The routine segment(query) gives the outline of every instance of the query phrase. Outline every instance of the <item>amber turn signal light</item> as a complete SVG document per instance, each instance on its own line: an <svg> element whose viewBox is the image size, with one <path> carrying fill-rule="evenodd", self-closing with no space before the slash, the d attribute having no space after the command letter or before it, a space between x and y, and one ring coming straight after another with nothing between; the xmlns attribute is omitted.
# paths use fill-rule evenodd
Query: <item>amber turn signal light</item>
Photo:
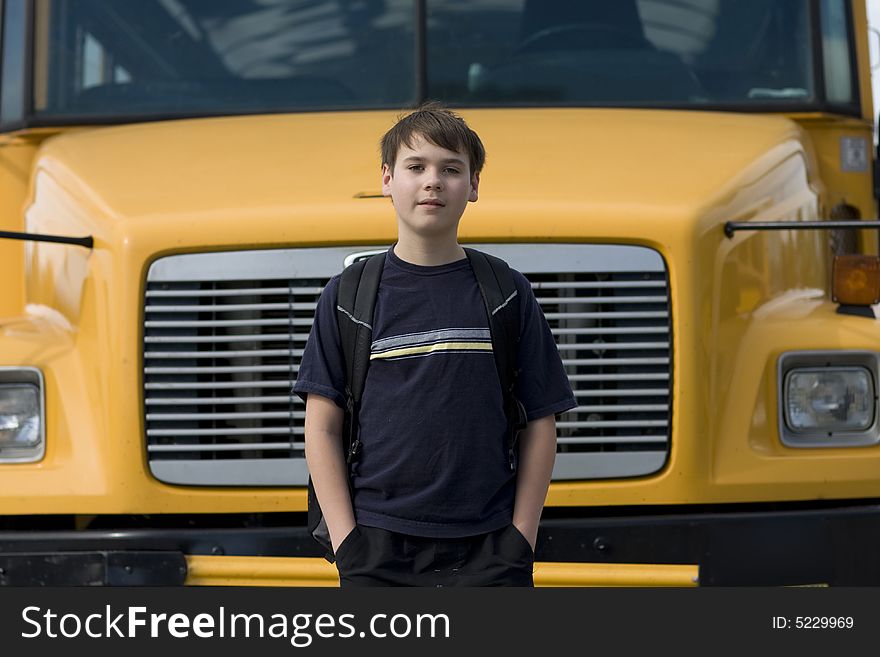
<svg viewBox="0 0 880 657"><path fill-rule="evenodd" d="M866 306L877 304L880 300L880 259L876 256L854 255L841 255L834 258L833 269L832 300L843 305Z"/></svg>

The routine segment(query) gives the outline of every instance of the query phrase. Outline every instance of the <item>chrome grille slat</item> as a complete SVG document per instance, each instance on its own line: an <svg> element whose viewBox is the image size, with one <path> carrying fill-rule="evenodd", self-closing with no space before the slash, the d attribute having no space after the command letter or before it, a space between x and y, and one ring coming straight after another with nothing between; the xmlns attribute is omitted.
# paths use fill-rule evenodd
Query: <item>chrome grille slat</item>
<svg viewBox="0 0 880 657"><path fill-rule="evenodd" d="M667 313L663 312L588 312L560 313L553 312L549 313L544 313L547 319L602 319L606 320L611 319L663 319L667 318Z"/></svg>
<svg viewBox="0 0 880 657"><path fill-rule="evenodd" d="M667 442L666 436L616 436L615 441L620 444L654 444ZM557 442L562 445L585 445L592 444L597 445L602 444L605 439L602 437L560 437Z"/></svg>
<svg viewBox="0 0 880 657"><path fill-rule="evenodd" d="M145 322L146 329L182 328L243 327L266 326L306 326L310 327L312 323L311 319L262 319L258 320L211 320L199 321L149 320Z"/></svg>
<svg viewBox="0 0 880 657"><path fill-rule="evenodd" d="M272 404L289 404L292 399L288 396L253 396L247 397L243 396L241 397L225 397L193 398L179 397L173 398L147 397L145 401L147 405L163 406L190 405L212 405L235 404L267 403ZM301 405L305 405L298 397L293 397L293 403Z"/></svg>
<svg viewBox="0 0 880 657"><path fill-rule="evenodd" d="M208 412L200 413L148 413L145 418L149 421L159 422L178 421L203 421L237 419L303 419L305 415L304 411L295 413L276 411L264 411L262 412L253 412L213 413Z"/></svg>
<svg viewBox="0 0 880 657"><path fill-rule="evenodd" d="M284 342L294 340L305 342L308 332L293 334L286 333L246 334L223 336L145 336L145 344L159 344L228 343L266 341L273 341Z"/></svg>
<svg viewBox="0 0 880 657"><path fill-rule="evenodd" d="M554 336L561 335L602 335L649 334L664 334L668 332L668 329L660 327L616 327L614 328L590 327L573 329L563 328L551 328L551 332Z"/></svg>
<svg viewBox="0 0 880 657"><path fill-rule="evenodd" d="M620 397L643 396L647 397L656 396L668 396L668 388L655 388L653 389L612 389L604 390L590 389L574 390L575 398L588 397Z"/></svg>
<svg viewBox="0 0 880 657"><path fill-rule="evenodd" d="M559 298L537 297L539 304L547 303L562 304L604 304L611 303L620 304L643 303L666 303L668 297L664 296L631 296L619 297L569 297Z"/></svg>
<svg viewBox="0 0 880 657"><path fill-rule="evenodd" d="M605 359L601 358L593 358L591 359L563 359L563 365L596 365L611 366L634 365L668 365L669 358L609 358Z"/></svg>
<svg viewBox="0 0 880 657"><path fill-rule="evenodd" d="M264 373L275 372L289 372L293 369L299 369L283 365L270 365L260 366L245 365L241 366L216 366L194 367L148 367L144 368L145 374L188 374L211 373L237 373L260 372Z"/></svg>
<svg viewBox="0 0 880 657"><path fill-rule="evenodd" d="M146 351L144 356L148 359L170 359L193 358L249 358L271 356L302 356L303 349L291 350L293 349L277 349L273 350L260 350L226 351L194 352L190 351L182 352L160 352Z"/></svg>
<svg viewBox="0 0 880 657"><path fill-rule="evenodd" d="M376 248L333 247L182 255L158 259L148 274L145 301L144 373L146 438L151 469L160 480L185 485L305 485L303 401L291 393L320 292L348 255ZM669 290L665 266L656 251L635 246L530 244L526 245L473 245L506 260L527 276L556 342L579 405L557 420L558 448L554 479L645 476L661 468L669 453L672 345Z"/></svg>
<svg viewBox="0 0 880 657"><path fill-rule="evenodd" d="M575 413L592 412L606 412L615 411L619 412L623 411L634 412L666 411L666 404L647 404L617 405L609 404L607 405L588 405L578 406L570 411Z"/></svg>
<svg viewBox="0 0 880 657"><path fill-rule="evenodd" d="M556 422L557 428L601 428L644 427L665 427L669 424L664 420L643 420L621 421L566 421L562 420Z"/></svg>
<svg viewBox="0 0 880 657"><path fill-rule="evenodd" d="M210 297L219 296L228 297L258 295L294 294L319 296L323 287L270 287L266 288L232 289L220 291L210 290L182 290L178 291L158 290L150 290L146 292L146 298L175 297L189 298L200 297Z"/></svg>
<svg viewBox="0 0 880 657"><path fill-rule="evenodd" d="M590 374L586 375L576 374L575 375L569 374L568 378L570 382L587 381L635 381L658 380L667 380L670 376L666 373L656 373L652 374Z"/></svg>
<svg viewBox="0 0 880 657"><path fill-rule="evenodd" d="M289 451L295 443L286 442L282 443L240 443L231 445L151 445L148 449L149 453L192 452L204 452L208 451L225 452L257 451L270 450L270 451L279 450Z"/></svg>
<svg viewBox="0 0 880 657"><path fill-rule="evenodd" d="M284 427L252 428L221 428L199 429L183 429L179 428L171 429L147 429L147 436L235 436L239 435L243 436L260 435L302 435L303 429L292 430L286 426Z"/></svg>
<svg viewBox="0 0 880 657"><path fill-rule="evenodd" d="M202 383L186 382L188 383L165 382L150 382L145 385L145 389L150 390L181 390L185 389L202 390L225 389L252 388L291 388L290 383L286 381L269 381L257 380L255 381L223 382Z"/></svg>
<svg viewBox="0 0 880 657"><path fill-rule="evenodd" d="M161 313L224 312L285 310L315 310L317 303L256 303L254 304L197 305L163 306L149 306L149 313Z"/></svg>
<svg viewBox="0 0 880 657"><path fill-rule="evenodd" d="M642 282L624 281L616 281L614 282L575 282L569 283L547 282L531 282L531 286L533 290L557 289L610 289L633 288L647 288L666 287L665 282L661 281L646 281Z"/></svg>
<svg viewBox="0 0 880 657"><path fill-rule="evenodd" d="M670 347L668 342L638 342L621 344L619 343L597 342L591 343L559 344L558 348L561 352L583 350L587 351L592 350L614 350L655 349L666 350Z"/></svg>

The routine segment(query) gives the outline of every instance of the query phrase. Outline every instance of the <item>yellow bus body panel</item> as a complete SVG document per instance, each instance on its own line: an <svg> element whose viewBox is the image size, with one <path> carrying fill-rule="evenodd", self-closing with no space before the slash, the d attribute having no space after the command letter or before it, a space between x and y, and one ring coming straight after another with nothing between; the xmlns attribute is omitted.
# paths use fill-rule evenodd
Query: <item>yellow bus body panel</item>
<svg viewBox="0 0 880 657"><path fill-rule="evenodd" d="M812 450L784 448L776 438L777 408L774 367L780 352L795 349L878 349L877 321L836 315L828 296L829 256L824 232L741 232L729 240L721 230L725 220L815 220L827 204L815 146L803 118L703 112L576 109L463 111L488 146L480 200L467 209L460 230L462 242L639 244L658 250L669 270L674 345L670 456L660 473L634 479L553 483L548 506L687 504L880 496L880 447ZM12 514L237 513L305 510L303 489L192 487L166 485L150 476L145 446L142 394L143 295L147 268L157 257L188 252L393 243L396 227L391 202L381 197L375 139L396 119L390 111L205 119L77 130L45 139L35 156L23 223L32 232L93 235L95 249L36 243L25 245L26 308L20 317L0 321L0 364L41 367L47 379L47 453L40 463L0 465L0 513Z"/></svg>

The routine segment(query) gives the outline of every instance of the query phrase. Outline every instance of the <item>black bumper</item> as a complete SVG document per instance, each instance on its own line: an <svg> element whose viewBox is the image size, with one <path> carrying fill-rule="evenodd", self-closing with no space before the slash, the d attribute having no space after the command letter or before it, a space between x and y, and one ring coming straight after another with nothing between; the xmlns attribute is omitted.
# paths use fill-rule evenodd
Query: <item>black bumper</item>
<svg viewBox="0 0 880 657"><path fill-rule="evenodd" d="M681 509L636 509L633 515L606 515L599 518L592 509L551 509L546 515L566 515L543 519L538 537L537 560L555 562L698 564L702 586L827 584L857 586L880 585L880 505L873 501L857 505L767 510L758 506L743 510L693 508L684 514ZM0 531L0 585L180 585L186 580L186 555L214 555L320 557L323 553L302 526L264 528L190 529L179 528L64 531Z"/></svg>
<svg viewBox="0 0 880 657"><path fill-rule="evenodd" d="M65 531L0 531L0 586L175 586L184 584L187 576L186 555L227 555L307 557L323 556L323 552L308 534L305 527L266 528L186 529L175 528Z"/></svg>
<svg viewBox="0 0 880 657"><path fill-rule="evenodd" d="M178 552L134 552L80 551L82 552L22 553L0 554L0 585L11 586L178 586L184 583L187 573L185 556Z"/></svg>
<svg viewBox="0 0 880 657"><path fill-rule="evenodd" d="M541 523L538 556L539 560L610 563L698 564L701 586L763 586L825 584L840 586L880 586L880 505L875 503L856 506L768 511L710 512L623 517L549 519Z"/></svg>

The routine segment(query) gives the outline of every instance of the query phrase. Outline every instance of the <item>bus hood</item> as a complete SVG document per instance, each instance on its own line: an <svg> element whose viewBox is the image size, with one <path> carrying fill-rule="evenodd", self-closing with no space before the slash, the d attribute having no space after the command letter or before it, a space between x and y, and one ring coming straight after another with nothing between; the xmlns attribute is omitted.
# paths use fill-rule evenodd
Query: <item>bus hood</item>
<svg viewBox="0 0 880 657"><path fill-rule="evenodd" d="M33 201L27 212L28 230L61 234L94 234L97 248L122 234L160 231L162 248L348 240L385 241L394 237L393 209L381 196L378 139L395 121L395 113L353 112L199 119L77 130L47 140L37 160ZM782 117L677 111L558 109L554 110L473 110L462 113L485 142L488 155L481 181L479 201L469 207L462 229L464 239L521 239L544 236L574 220L583 237L585 220L598 238L636 230L642 235L669 230L669 223L692 222L782 161L803 156L802 134L795 123ZM550 212L560 223L545 220Z"/></svg>

